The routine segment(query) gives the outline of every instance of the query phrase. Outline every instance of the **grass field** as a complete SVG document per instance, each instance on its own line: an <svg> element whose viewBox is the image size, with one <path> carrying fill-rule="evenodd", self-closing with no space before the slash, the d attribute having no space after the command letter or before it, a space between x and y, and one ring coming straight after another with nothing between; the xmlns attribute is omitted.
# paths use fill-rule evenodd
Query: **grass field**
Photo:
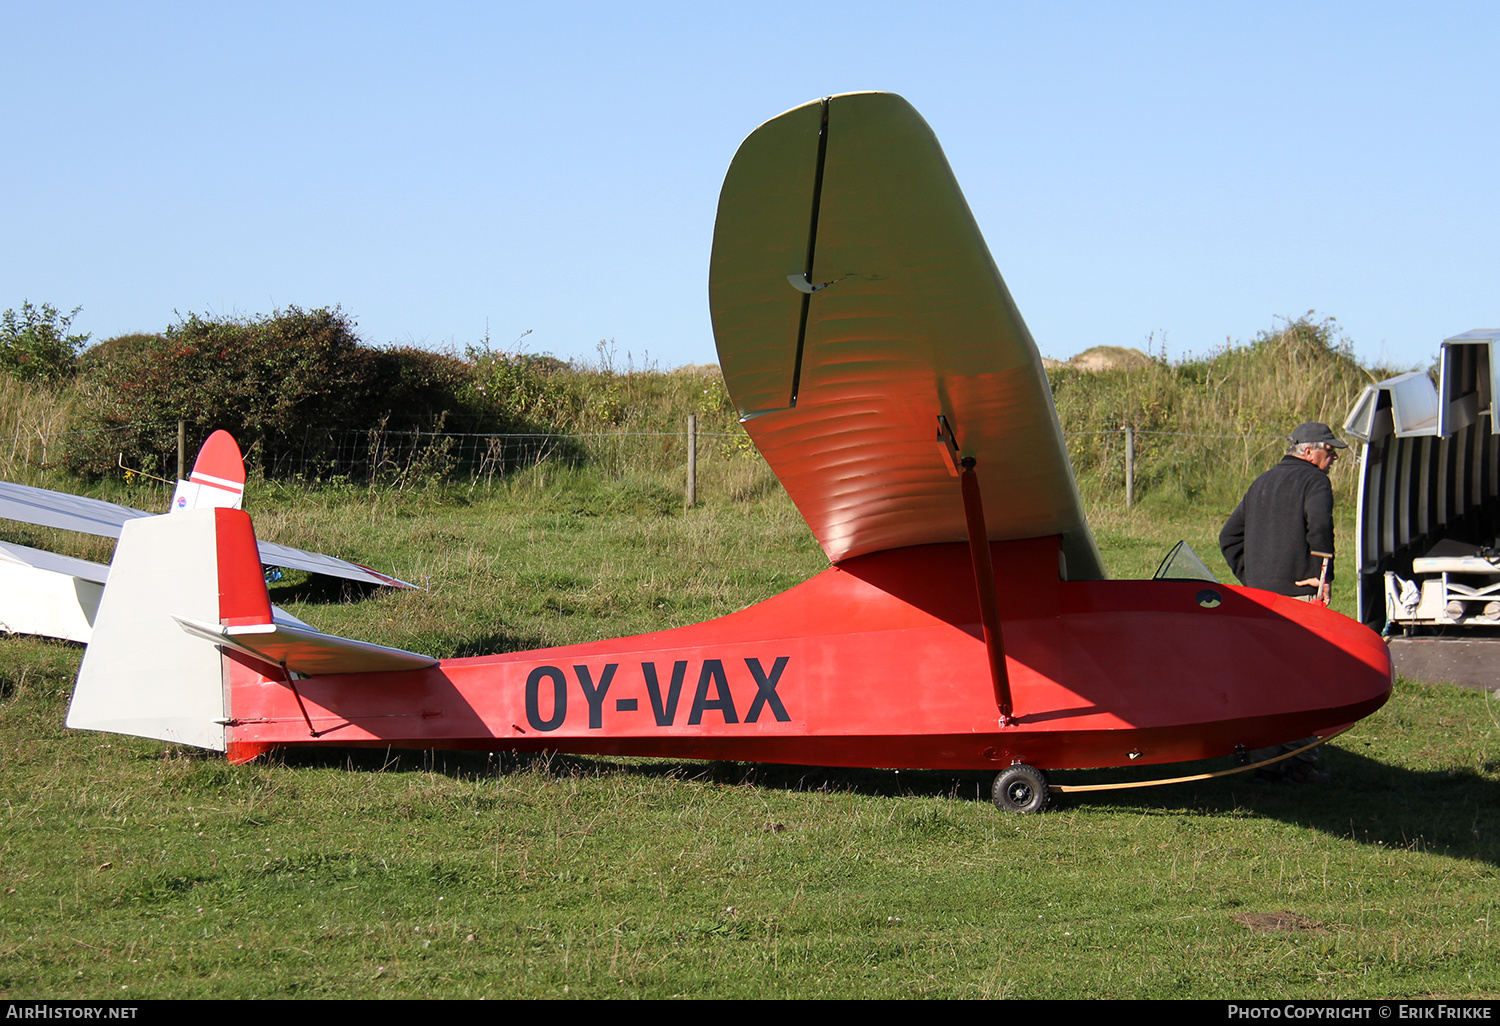
<svg viewBox="0 0 1500 1026"><path fill-rule="evenodd" d="M0 996L14 998L317 997L1412 997L1500 995L1500 946L1490 927L1500 904L1500 703L1486 693L1400 682L1392 702L1324 753L1333 784L1302 787L1235 778L1060 800L1042 817L1003 816L988 802L988 776L625 760L342 751L282 758L242 767L156 742L63 729L77 647L0 637ZM274 598L323 629L445 656L576 642L690 623L758 601L818 572L825 561L797 514L757 460L723 459L705 467L701 508L685 511L668 478L604 479L541 467L482 497L437 488L406 493L262 488L249 498L263 536L366 562L429 588L345 603L288 579ZM1124 510L1113 495L1091 496L1091 520L1115 576L1145 576L1180 536L1222 572L1212 540L1227 510L1162 499ZM1334 605L1352 612L1352 589L1343 579Z"/></svg>

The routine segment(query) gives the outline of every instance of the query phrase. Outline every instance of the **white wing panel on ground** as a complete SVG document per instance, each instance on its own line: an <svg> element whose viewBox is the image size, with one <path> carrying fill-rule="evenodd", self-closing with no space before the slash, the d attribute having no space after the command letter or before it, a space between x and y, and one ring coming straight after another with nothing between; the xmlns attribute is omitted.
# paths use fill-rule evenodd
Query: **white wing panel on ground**
<svg viewBox="0 0 1500 1026"><path fill-rule="evenodd" d="M109 569L101 564L9 543L0 543L0 632L56 638L86 644L89 640Z"/></svg>
<svg viewBox="0 0 1500 1026"><path fill-rule="evenodd" d="M0 518L119 539L121 528L126 522L154 514L102 500L0 481ZM413 588L417 586L367 567L328 555L259 540L260 560L267 565L299 570L382 587Z"/></svg>
<svg viewBox="0 0 1500 1026"><path fill-rule="evenodd" d="M143 511L96 499L7 482L0 482L0 517L21 522L107 537L118 538L123 524L130 520L153 515Z"/></svg>
<svg viewBox="0 0 1500 1026"><path fill-rule="evenodd" d="M103 587L108 580L110 568L102 564L7 542L0 542L0 632L55 638L85 644L90 642ZM271 606L275 623L315 630L310 625L278 606Z"/></svg>
<svg viewBox="0 0 1500 1026"><path fill-rule="evenodd" d="M310 573L335 577L378 586L415 589L415 585L357 564L331 556L258 540L258 546L262 563L272 566L303 570Z"/></svg>
<svg viewBox="0 0 1500 1026"><path fill-rule="evenodd" d="M109 570L107 565L8 542L0 542L0 565L7 563L21 565L65 575L101 585L107 581Z"/></svg>

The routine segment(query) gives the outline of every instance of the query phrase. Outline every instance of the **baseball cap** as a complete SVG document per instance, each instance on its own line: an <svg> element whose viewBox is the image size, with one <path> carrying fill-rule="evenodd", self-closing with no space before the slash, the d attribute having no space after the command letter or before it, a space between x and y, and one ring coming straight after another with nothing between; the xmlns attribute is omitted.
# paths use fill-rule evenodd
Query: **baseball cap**
<svg viewBox="0 0 1500 1026"><path fill-rule="evenodd" d="M1303 443L1331 445L1336 448L1347 448L1347 444L1337 438L1327 424L1319 422L1305 422L1297 427L1290 436L1290 441L1299 444Z"/></svg>

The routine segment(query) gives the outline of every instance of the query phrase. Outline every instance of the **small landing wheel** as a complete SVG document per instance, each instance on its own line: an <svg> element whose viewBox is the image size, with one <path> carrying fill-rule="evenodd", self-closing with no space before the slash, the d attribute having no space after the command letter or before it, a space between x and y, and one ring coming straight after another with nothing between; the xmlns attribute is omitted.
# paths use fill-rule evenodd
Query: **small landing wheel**
<svg viewBox="0 0 1500 1026"><path fill-rule="evenodd" d="M1031 814L1040 813L1046 808L1049 798L1049 788L1046 776L1042 771L1028 765L1018 763L1009 767L997 775L992 791L992 801L1001 811Z"/></svg>

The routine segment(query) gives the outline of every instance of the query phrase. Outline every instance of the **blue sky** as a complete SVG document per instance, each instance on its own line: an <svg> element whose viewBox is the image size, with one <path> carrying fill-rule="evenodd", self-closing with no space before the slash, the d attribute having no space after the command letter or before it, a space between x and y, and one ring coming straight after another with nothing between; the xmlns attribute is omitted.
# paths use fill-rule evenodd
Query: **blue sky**
<svg viewBox="0 0 1500 1026"><path fill-rule="evenodd" d="M760 121L822 94L875 88L904 94L932 125L1042 352L1062 358L1097 344L1162 348L1174 359L1242 339L1310 310L1338 318L1363 360L1425 365L1446 335L1500 323L1497 86L1500 4L1057 3L668 4L0 2L7 40L0 75L5 133L0 148L0 309L29 300L83 310L74 326L102 337L167 327L181 313L253 315L286 306L343 305L368 342L463 347L489 333L494 343L567 357L592 356L598 341L663 366L715 361L705 282L718 187L737 145Z"/></svg>

